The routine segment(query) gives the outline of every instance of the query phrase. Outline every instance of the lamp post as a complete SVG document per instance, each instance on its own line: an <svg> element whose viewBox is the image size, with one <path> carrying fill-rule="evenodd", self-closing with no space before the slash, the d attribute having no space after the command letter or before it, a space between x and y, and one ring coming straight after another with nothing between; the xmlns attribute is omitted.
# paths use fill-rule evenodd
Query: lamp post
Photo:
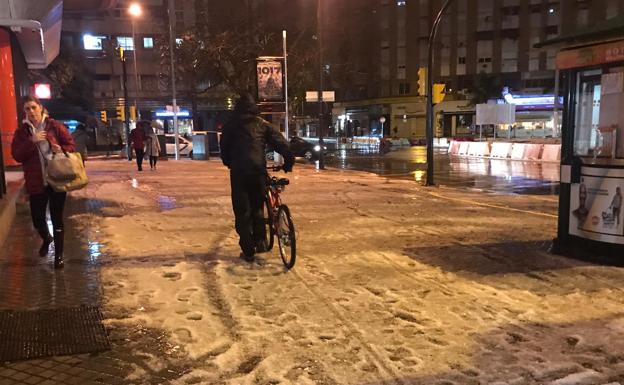
<svg viewBox="0 0 624 385"><path fill-rule="evenodd" d="M434 44L439 24L444 13L449 6L452 0L446 0L439 12L434 22L430 31L428 43L428 59L427 82L427 116L426 127L427 169L426 186L434 186L434 171L433 160L434 156L433 151L433 86Z"/></svg>
<svg viewBox="0 0 624 385"><path fill-rule="evenodd" d="M319 160L318 169L324 169L324 157L323 150L324 146L323 135L323 81L324 74L323 57L322 27L322 0L317 0L317 32L319 55L319 79L318 100L319 118L318 116L319 144L320 149L319 154Z"/></svg>
<svg viewBox="0 0 624 385"><path fill-rule="evenodd" d="M174 39L175 21L175 0L169 0L168 6L169 26L170 54L171 77L172 89L172 103L173 111L174 133L174 142L175 160L180 160L179 147L179 132L177 115L178 111L176 96L176 83L175 74L174 51L175 37Z"/></svg>
<svg viewBox="0 0 624 385"><path fill-rule="evenodd" d="M135 96L134 105L137 116L137 120L140 114L138 107L139 81L138 73L137 54L137 44L135 36L135 19L141 16L142 12L141 6L137 3L132 3L129 8L128 11L132 18L132 29L133 51L133 55L135 79Z"/></svg>

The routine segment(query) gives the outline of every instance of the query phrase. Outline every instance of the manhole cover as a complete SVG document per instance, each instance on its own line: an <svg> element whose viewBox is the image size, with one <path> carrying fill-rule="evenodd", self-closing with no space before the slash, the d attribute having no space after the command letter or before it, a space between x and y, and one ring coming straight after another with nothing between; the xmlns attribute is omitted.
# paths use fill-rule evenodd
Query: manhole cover
<svg viewBox="0 0 624 385"><path fill-rule="evenodd" d="M22 360L50 356L79 354L97 352L110 349L110 343L105 329L102 323L102 315L98 307L82 306L78 307L24 311L0 310L0 362Z"/></svg>

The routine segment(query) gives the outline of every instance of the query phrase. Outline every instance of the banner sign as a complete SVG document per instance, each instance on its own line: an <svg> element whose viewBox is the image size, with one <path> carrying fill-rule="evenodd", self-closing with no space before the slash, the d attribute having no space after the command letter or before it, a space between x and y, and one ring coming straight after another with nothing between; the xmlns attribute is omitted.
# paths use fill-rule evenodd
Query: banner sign
<svg viewBox="0 0 624 385"><path fill-rule="evenodd" d="M620 61L624 61L624 40L614 42L567 50L560 51L556 57L556 69L567 69L585 67L616 62Z"/></svg>
<svg viewBox="0 0 624 385"><path fill-rule="evenodd" d="M571 189L569 233L580 237L608 243L624 244L624 215L622 211L624 188L624 169L591 168L582 167L581 182L572 184Z"/></svg>
<svg viewBox="0 0 624 385"><path fill-rule="evenodd" d="M515 104L476 104L476 125L497 124L513 124L515 121Z"/></svg>
<svg viewBox="0 0 624 385"><path fill-rule="evenodd" d="M281 60L269 60L257 59L257 78L258 102L284 102L285 97L284 90L284 85L283 64Z"/></svg>

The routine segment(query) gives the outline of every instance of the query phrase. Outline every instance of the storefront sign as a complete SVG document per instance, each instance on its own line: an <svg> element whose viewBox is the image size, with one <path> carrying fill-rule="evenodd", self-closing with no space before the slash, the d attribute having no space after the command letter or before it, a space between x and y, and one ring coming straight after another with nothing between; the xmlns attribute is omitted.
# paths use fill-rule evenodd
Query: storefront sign
<svg viewBox="0 0 624 385"><path fill-rule="evenodd" d="M624 61L624 40L611 43L603 44L580 48L562 51L557 54L556 61L556 67L559 69L567 69L611 63L619 61Z"/></svg>
<svg viewBox="0 0 624 385"><path fill-rule="evenodd" d="M569 226L569 233L584 238L609 243L624 244L624 215L621 210L624 196L624 169L591 168L583 167L581 181L571 185L571 204Z"/></svg>
<svg viewBox="0 0 624 385"><path fill-rule="evenodd" d="M276 60L266 60L258 59L257 64L257 78L258 100L260 102L284 102L283 74L282 69L282 61Z"/></svg>

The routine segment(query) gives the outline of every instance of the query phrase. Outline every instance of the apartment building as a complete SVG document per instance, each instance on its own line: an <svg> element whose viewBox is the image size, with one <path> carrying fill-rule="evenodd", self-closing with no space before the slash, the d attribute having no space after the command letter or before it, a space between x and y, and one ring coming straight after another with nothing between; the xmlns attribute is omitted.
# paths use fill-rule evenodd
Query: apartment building
<svg viewBox="0 0 624 385"><path fill-rule="evenodd" d="M130 106L137 104L141 117L150 119L157 118L156 114L166 110L166 106L171 104L172 93L169 78L170 69L169 63L162 60L158 45L158 41L168 41L169 34L168 0L106 0L91 4L75 1L63 10L62 44L80 53L93 77L94 87L95 110L106 111L109 117L115 117L117 107L124 104L123 75L122 64L114 51L115 46L125 49L126 61L128 97ZM194 0L177 0L175 4L176 30L181 31L195 23ZM185 98L184 88L179 86L178 91L179 104L188 111L189 103ZM132 3L140 4L142 12L140 16L133 16L127 11ZM182 131L190 131L190 119L182 119Z"/></svg>
<svg viewBox="0 0 624 385"><path fill-rule="evenodd" d="M454 0L444 16L438 30L433 70L435 82L445 84L448 98L455 100L465 98L465 92L474 86L476 76L481 73L496 75L502 85L508 87L513 94L553 94L555 87L555 47L544 50L533 48L537 42L591 26L613 17L624 14L624 3L620 0ZM427 68L428 40L431 25L443 2L435 0L378 0L377 27L380 38L378 42L378 80L369 84L369 95L376 95L375 99L347 101L338 105L333 117L338 128L346 127L349 120L357 122L365 133L379 130L378 118L382 116L404 136L424 136L424 100L419 97L419 69ZM461 116L462 124L471 125L471 119L466 119L466 110L471 111L464 103L452 103L462 106ZM460 121L453 117L453 125ZM386 135L396 133L386 131Z"/></svg>

